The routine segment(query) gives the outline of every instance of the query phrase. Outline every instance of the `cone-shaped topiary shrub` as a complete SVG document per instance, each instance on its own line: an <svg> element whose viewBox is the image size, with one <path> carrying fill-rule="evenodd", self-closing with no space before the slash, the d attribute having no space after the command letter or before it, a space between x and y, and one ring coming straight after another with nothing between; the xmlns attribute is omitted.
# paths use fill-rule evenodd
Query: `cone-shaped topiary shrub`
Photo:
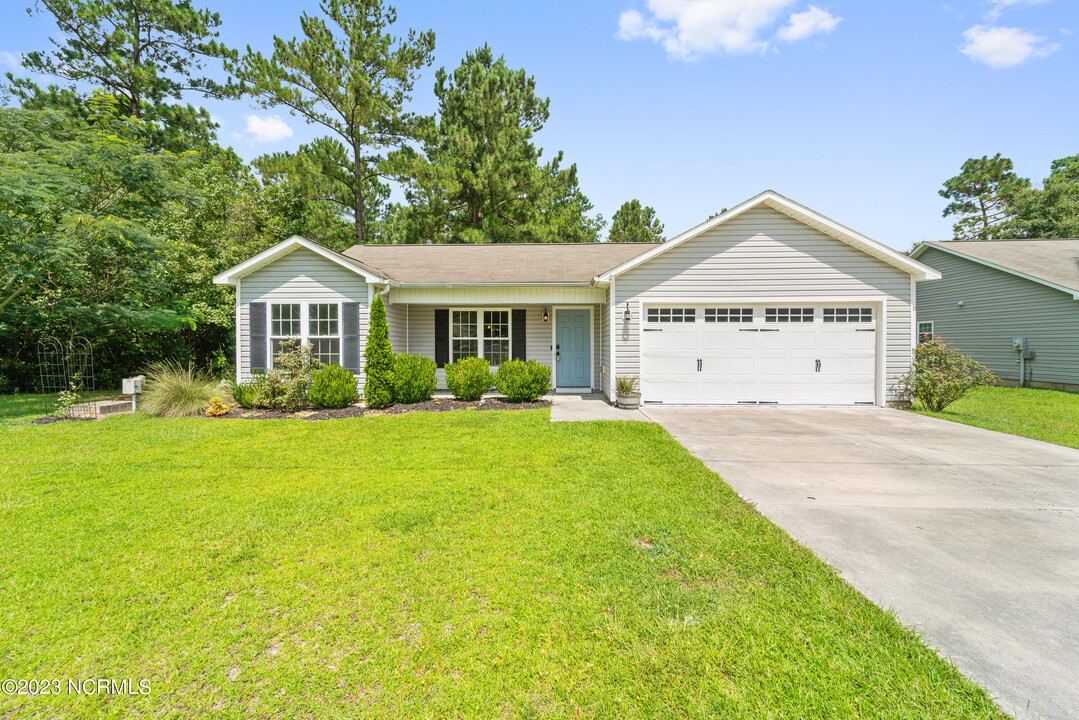
<svg viewBox="0 0 1079 720"><path fill-rule="evenodd" d="M388 330L385 307L380 296L376 294L370 309L367 339L365 347L365 377L364 398L366 406L377 409L391 406L394 401L394 356L388 336Z"/></svg>
<svg viewBox="0 0 1079 720"><path fill-rule="evenodd" d="M395 387L395 401L399 403L415 403L429 400L432 396L437 384L436 375L436 365L434 361L424 356L408 354L400 354L395 357L394 375Z"/></svg>

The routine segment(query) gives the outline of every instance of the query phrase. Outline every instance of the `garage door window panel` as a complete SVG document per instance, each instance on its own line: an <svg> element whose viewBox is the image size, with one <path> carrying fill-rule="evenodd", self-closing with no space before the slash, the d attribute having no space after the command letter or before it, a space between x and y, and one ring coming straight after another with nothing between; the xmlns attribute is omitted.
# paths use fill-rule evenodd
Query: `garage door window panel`
<svg viewBox="0 0 1079 720"><path fill-rule="evenodd" d="M675 308L665 307L663 308L648 308L647 313L647 321L651 323L692 323L696 321L696 308Z"/></svg>
<svg viewBox="0 0 1079 720"><path fill-rule="evenodd" d="M861 308L824 308L822 313L824 323L869 323L873 321L873 313L872 308L866 307Z"/></svg>
<svg viewBox="0 0 1079 720"><path fill-rule="evenodd" d="M811 323L814 319L814 309L801 307L795 308L787 307L765 308L765 323Z"/></svg>
<svg viewBox="0 0 1079 720"><path fill-rule="evenodd" d="M704 308L704 321L707 323L748 323L753 321L754 315L752 308Z"/></svg>

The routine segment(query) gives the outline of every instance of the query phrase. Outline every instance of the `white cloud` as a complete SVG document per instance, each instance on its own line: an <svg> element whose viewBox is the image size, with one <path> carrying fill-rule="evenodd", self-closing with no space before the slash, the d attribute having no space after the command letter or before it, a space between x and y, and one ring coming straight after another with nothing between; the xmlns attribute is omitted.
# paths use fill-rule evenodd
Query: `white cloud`
<svg viewBox="0 0 1079 720"><path fill-rule="evenodd" d="M1005 8L1021 5L1033 5L1046 4L1052 0L989 0L992 6L987 15L990 19L994 20L999 18Z"/></svg>
<svg viewBox="0 0 1079 720"><path fill-rule="evenodd" d="M966 43L958 49L972 59L998 69L1012 67L1032 58L1044 57L1059 48L1057 44L1046 43L1046 38L1033 34L1018 28L992 27L977 25L964 32L963 37Z"/></svg>
<svg viewBox="0 0 1079 720"><path fill-rule="evenodd" d="M832 15L827 11L811 5L807 11L791 14L787 24L778 31L777 36L781 41L794 42L818 33L831 33L842 19Z"/></svg>
<svg viewBox="0 0 1079 720"><path fill-rule="evenodd" d="M253 141L260 143L276 143L293 135L293 130L277 115L271 115L264 118L254 115L247 115L245 132L253 136Z"/></svg>
<svg viewBox="0 0 1079 720"><path fill-rule="evenodd" d="M761 36L795 0L647 0L649 17L636 10L626 10L619 18L618 38L624 40L649 39L662 44L671 58L686 60L704 54L722 51L731 54L764 52L771 44Z"/></svg>
<svg viewBox="0 0 1079 720"><path fill-rule="evenodd" d="M0 67L6 68L11 71L17 71L21 70L21 55L15 54L8 51L0 51Z"/></svg>

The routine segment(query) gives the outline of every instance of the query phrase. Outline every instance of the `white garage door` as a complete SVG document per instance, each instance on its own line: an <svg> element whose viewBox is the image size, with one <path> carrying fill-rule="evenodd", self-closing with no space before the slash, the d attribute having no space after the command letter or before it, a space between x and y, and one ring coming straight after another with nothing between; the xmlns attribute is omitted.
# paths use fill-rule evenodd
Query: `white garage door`
<svg viewBox="0 0 1079 720"><path fill-rule="evenodd" d="M646 306L642 337L642 401L673 404L813 404L844 405L875 404L876 346L876 313L873 306L800 305L777 304L756 306Z"/></svg>

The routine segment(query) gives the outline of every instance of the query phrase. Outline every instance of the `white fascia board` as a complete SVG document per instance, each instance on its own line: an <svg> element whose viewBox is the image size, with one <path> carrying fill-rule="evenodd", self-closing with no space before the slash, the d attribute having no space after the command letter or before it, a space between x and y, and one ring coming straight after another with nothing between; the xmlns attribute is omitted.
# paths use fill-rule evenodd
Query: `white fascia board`
<svg viewBox="0 0 1079 720"><path fill-rule="evenodd" d="M544 288L559 287L582 287L586 288L595 286L591 281L583 281L579 282L561 282L543 283L527 282L521 283L501 282L467 283L450 282L446 283L394 283L394 287L411 288L446 288L444 289L471 287L540 287Z"/></svg>
<svg viewBox="0 0 1079 720"><path fill-rule="evenodd" d="M698 236L756 207L766 205L900 269L909 273L918 281L940 279L940 274L931 268L785 197L769 190L764 192L717 216L683 233L595 278L596 282L606 281L630 269L646 262L669 249Z"/></svg>
<svg viewBox="0 0 1079 720"><path fill-rule="evenodd" d="M912 257L917 257L924 253L926 248L933 248L960 258L1016 276L1051 288L1068 294L1075 300L1079 300L1079 291L1040 278L982 259L974 257L948 247L926 242L921 242L912 252Z"/></svg>
<svg viewBox="0 0 1079 720"><path fill-rule="evenodd" d="M351 263L319 244L298 236L292 236L242 263L214 277L213 284L228 285L235 285L237 280L301 247L309 250L336 264L361 276L369 283L392 284L389 280L373 274Z"/></svg>

